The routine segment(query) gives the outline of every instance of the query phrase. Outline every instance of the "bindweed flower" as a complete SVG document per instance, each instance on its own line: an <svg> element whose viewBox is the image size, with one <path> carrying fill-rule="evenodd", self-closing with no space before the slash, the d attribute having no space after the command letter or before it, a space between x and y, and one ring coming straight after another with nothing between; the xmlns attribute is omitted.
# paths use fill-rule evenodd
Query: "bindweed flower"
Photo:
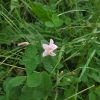
<svg viewBox="0 0 100 100"><path fill-rule="evenodd" d="M25 46L29 45L29 42L22 42L17 44L19 45L17 46Z"/></svg>
<svg viewBox="0 0 100 100"><path fill-rule="evenodd" d="M55 56L56 54L55 55L54 50L56 50L58 48L57 45L55 45L53 40L51 38L49 44L44 44L42 45L44 50L42 57L43 55L43 57L51 55L49 56Z"/></svg>

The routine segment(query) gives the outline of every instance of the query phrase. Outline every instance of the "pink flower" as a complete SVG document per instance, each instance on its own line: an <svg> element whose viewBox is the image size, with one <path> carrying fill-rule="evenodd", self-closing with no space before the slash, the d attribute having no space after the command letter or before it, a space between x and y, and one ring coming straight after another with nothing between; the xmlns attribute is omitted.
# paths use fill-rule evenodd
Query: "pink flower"
<svg viewBox="0 0 100 100"><path fill-rule="evenodd" d="M19 45L17 46L25 46L29 45L29 42L22 42L17 44Z"/></svg>
<svg viewBox="0 0 100 100"><path fill-rule="evenodd" d="M54 50L56 50L58 48L57 45L55 45L53 40L51 38L49 44L43 44L42 46L44 50L42 57L43 56L44 57L50 55L51 56L55 56L56 54L55 55Z"/></svg>

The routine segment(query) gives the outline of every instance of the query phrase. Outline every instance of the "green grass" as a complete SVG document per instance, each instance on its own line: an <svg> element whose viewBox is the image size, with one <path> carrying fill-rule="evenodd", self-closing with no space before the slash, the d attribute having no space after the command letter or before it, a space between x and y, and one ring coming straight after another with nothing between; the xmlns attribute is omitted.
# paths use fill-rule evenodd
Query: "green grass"
<svg viewBox="0 0 100 100"><path fill-rule="evenodd" d="M99 100L100 96L100 37L100 0L0 0L0 100ZM43 57L42 56L43 51L42 44L48 43L50 39L53 39L58 48L56 51L56 56L52 57L51 56ZM27 42L31 43L27 46L18 46L18 43L22 42Z"/></svg>

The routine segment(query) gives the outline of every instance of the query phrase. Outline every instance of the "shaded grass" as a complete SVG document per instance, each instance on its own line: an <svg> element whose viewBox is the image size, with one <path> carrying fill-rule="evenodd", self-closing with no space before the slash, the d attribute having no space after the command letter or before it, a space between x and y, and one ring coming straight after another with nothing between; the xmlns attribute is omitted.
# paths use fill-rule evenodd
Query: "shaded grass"
<svg viewBox="0 0 100 100"><path fill-rule="evenodd" d="M12 0L10 1L8 0L6 4L5 5L5 1L1 1L0 8L1 9L0 14L0 28L1 26L0 35L0 46L1 51L0 58L0 66L5 69L5 74L3 79L1 74L1 78L2 84L7 80L10 76L11 78L13 73L14 74L13 68L24 69L26 71L27 66L25 66L24 65L25 69L22 64L20 63L21 59L25 55L25 51L21 47L21 53L20 50L17 46L18 43L24 41L28 41L32 45L36 44L39 57L38 59L39 65L38 69L41 68L51 77L51 81L53 85L52 87L52 91L46 95L44 100L69 100L67 99L74 100L90 100L91 96L90 97L90 93L95 92L94 95L99 87L98 85L96 86L94 85L99 83L100 75L99 70L100 70L99 66L100 66L99 62L100 62L99 58L100 54L100 41L99 43L100 37L100 24L99 26L100 20L100 13L99 9L100 5L100 1L98 0L50 0L52 1L46 0L36 0L35 4L32 0L22 0L16 1L18 0ZM41 55L42 51L41 45L45 42L43 41L49 41L50 38L54 39L59 48L58 48L57 52L57 56L53 59L54 61L53 63L51 57L47 62L47 70L44 66L44 61ZM49 64L53 67L52 71L50 73ZM84 99L84 94L80 95L83 92L88 95ZM87 86L83 90L79 91L82 87L83 85L83 87ZM5 89L4 91L3 89L2 93L6 93ZM60 90L60 88L63 92L61 95ZM5 65L9 66L6 68L3 66ZM90 73L92 78L88 77ZM20 75L16 73L15 76L16 76ZM27 73L24 73L25 76L27 76ZM100 96L96 94L98 96L95 98L100 97ZM4 69L0 69L1 72ZM1 86L1 88L4 89L2 85ZM13 54L17 54L15 55L13 57ZM91 70L92 72L94 74L91 74ZM96 89L91 89L91 88L95 88ZM37 69L34 71L38 71ZM31 59L35 58L36 56ZM27 49L26 47L25 50ZM23 70L22 73L23 75Z"/></svg>

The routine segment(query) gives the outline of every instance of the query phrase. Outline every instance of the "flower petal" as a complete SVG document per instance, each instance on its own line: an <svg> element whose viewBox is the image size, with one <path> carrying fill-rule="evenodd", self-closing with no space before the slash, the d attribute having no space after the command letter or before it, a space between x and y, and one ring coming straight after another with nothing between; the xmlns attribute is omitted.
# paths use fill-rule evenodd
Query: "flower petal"
<svg viewBox="0 0 100 100"><path fill-rule="evenodd" d="M54 44L53 44L49 46L53 49L51 50L54 50L58 48L58 46Z"/></svg>
<svg viewBox="0 0 100 100"><path fill-rule="evenodd" d="M44 57L49 55L48 52L44 51L42 55Z"/></svg>
<svg viewBox="0 0 100 100"><path fill-rule="evenodd" d="M53 39L50 39L50 44L49 42L50 45L54 43Z"/></svg>
<svg viewBox="0 0 100 100"><path fill-rule="evenodd" d="M48 47L48 44L44 44L41 46L45 49L49 48Z"/></svg>

